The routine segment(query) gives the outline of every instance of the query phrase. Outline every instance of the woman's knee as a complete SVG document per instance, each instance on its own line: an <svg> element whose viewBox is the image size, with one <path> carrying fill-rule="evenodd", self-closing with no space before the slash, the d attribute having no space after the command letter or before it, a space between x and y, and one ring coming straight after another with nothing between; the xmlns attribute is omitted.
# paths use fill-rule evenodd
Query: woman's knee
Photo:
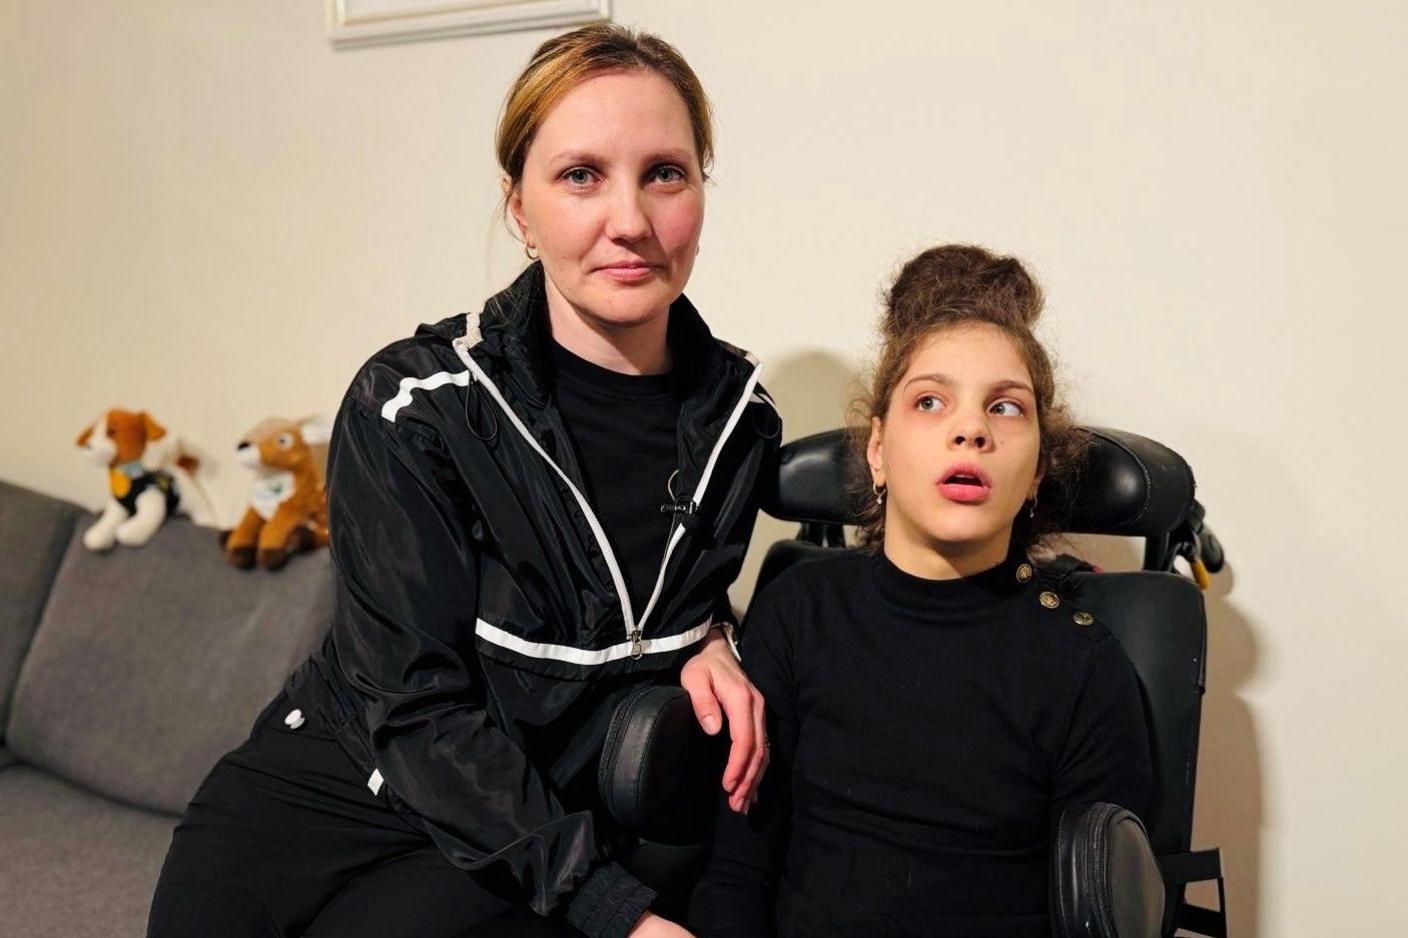
<svg viewBox="0 0 1408 938"><path fill-rule="evenodd" d="M202 879L192 880L175 878L164 869L154 894L148 922L147 938L270 938L279 938L283 932L264 906L255 896L234 884Z"/></svg>

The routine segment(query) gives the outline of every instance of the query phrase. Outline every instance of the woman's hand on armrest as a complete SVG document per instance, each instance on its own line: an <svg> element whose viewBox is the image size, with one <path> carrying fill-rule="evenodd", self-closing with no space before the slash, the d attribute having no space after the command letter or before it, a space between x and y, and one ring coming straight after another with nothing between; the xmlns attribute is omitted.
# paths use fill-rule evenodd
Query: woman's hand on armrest
<svg viewBox="0 0 1408 938"><path fill-rule="evenodd" d="M681 685L689 694L697 717L705 732L713 735L721 729L720 708L726 716L732 743L722 782L729 795L728 804L733 811L744 814L756 798L757 786L766 770L769 754L764 720L765 709L763 696L746 675L721 631L715 630L708 635L701 651L687 662L681 674Z"/></svg>
<svg viewBox="0 0 1408 938"><path fill-rule="evenodd" d="M675 923L661 917L652 912L648 911L643 914L641 918L630 932L627 938L694 938L693 933Z"/></svg>

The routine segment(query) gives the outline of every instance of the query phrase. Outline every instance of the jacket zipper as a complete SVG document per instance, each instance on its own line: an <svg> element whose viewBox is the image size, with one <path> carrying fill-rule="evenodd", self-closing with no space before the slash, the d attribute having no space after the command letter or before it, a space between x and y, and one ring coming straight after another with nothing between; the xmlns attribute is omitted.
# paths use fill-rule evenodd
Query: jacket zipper
<svg viewBox="0 0 1408 938"><path fill-rule="evenodd" d="M603 554L620 601L627 640L632 644L632 658L643 657L643 623L655 606L661 594L670 557L684 533L683 524L672 521L671 532L652 595L645 608L640 623L636 621L622 572L600 523L587 499L562 469L546 452L504 398L497 387L469 353L466 341L461 337L451 342L474 382L482 385L518 432L539 456L551 467L568 487L583 512ZM689 500L697 509L724 446L734 430L754 391L760 377L761 363L755 362L741 395L712 450L697 488Z"/></svg>
<svg viewBox="0 0 1408 938"><path fill-rule="evenodd" d="M698 510L707 487L723 449L736 427L748 405L759 381L762 367L761 363L753 361L753 368L745 382L743 391L739 400L735 405L710 454L695 491L690 497L691 510ZM661 595L671 555L686 533L683 523L676 521L672 523L672 529L652 594L641 616L641 623L647 620Z"/></svg>

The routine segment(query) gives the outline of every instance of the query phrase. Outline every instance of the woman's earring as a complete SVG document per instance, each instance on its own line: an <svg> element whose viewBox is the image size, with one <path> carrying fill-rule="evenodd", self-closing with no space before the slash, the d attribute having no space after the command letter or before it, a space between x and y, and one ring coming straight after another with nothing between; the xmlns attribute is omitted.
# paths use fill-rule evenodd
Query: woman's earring
<svg viewBox="0 0 1408 938"><path fill-rule="evenodd" d="M1038 502L1037 496L1033 495L1029 509L1029 520L1034 520L1036 510Z"/></svg>
<svg viewBox="0 0 1408 938"><path fill-rule="evenodd" d="M524 251L525 255L530 261L534 261L538 260L539 256L534 250L533 246L525 242L524 247Z"/></svg>
<svg viewBox="0 0 1408 938"><path fill-rule="evenodd" d="M886 488L872 481L872 491L875 497L876 506L883 506L886 493Z"/></svg>

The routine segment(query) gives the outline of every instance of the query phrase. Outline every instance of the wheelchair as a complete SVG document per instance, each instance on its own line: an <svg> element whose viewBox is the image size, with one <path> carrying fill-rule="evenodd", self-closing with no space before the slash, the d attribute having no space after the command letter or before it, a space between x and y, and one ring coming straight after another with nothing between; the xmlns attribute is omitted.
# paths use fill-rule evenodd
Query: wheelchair
<svg viewBox="0 0 1408 938"><path fill-rule="evenodd" d="M1110 805L1076 806L1061 818L1061 830L1105 824L1096 877L1090 877L1091 839L1072 844L1063 832L1052 848L1052 912L1055 937L1196 934L1226 938L1226 896L1219 848L1193 850L1191 843L1201 707L1206 675L1207 624L1201 591L1224 564L1223 551L1195 498L1193 471L1177 453L1147 438L1117 430L1088 427L1092 440L1089 462L1074 492L1043 488L1039 496L1071 507L1066 533L1144 538L1142 570L1105 574L1064 554L1042 564L1062 577L1059 591L1096 615L1121 642L1138 675L1152 752L1155 784L1150 806L1140 820ZM629 730L649 742L614 754L618 763L603 767L603 804L623 826L644 834L638 848L622 860L641 879L677 902L686 895L707 854L707 839L698 840L700 825L680 816L682 803L697 815L713 817L712 785L694 802L679 796L700 773L700 761L717 744L697 730L682 689L656 688L656 706L616 718L655 722ZM852 518L846 493L859 467L844 431L834 430L800 439L782 447L775 484L764 493L764 509L770 516L800 525L795 537L772 544L759 571L758 590L785 569L846 548L845 527ZM495 938L572 935L574 929L521 911L466 932L460 938ZM1208 909L1185 901L1185 886L1206 880L1217 883L1218 909ZM627 812L607 788L611 784L632 792L636 800ZM1174 572L1179 556L1187 562L1190 577Z"/></svg>

